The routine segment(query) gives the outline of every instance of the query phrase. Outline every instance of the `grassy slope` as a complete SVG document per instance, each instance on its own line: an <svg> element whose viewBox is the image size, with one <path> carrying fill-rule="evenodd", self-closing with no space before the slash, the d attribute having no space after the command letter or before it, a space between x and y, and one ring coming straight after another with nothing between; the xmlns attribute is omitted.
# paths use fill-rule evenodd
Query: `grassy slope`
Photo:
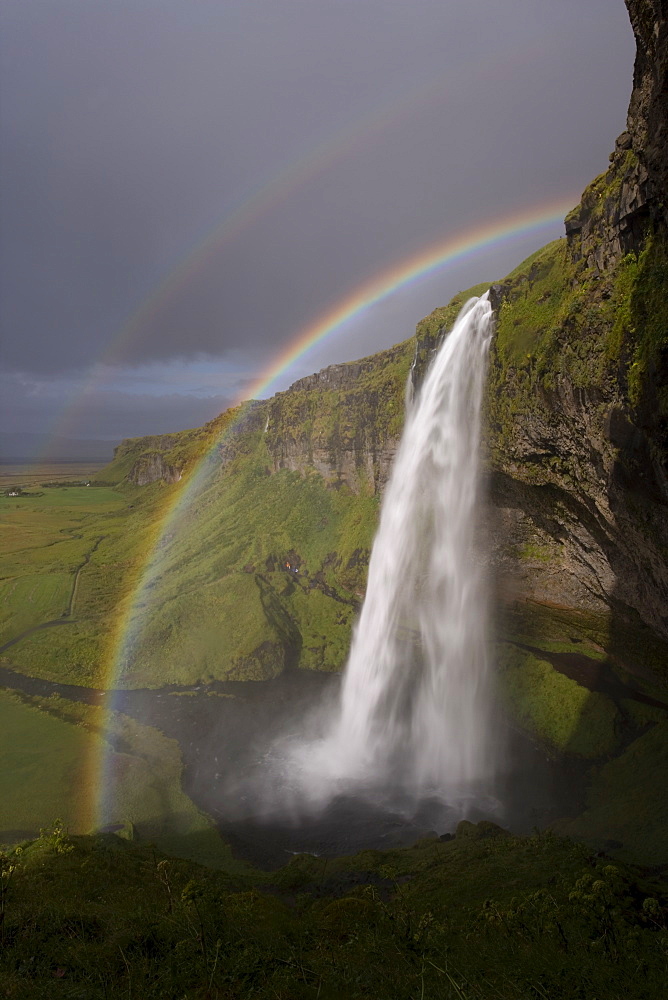
<svg viewBox="0 0 668 1000"><path fill-rule="evenodd" d="M84 782L86 761L98 750L98 740L82 729L74 727L32 709L8 693L0 691L0 831L17 831L26 836L35 833L59 816L76 832L86 832L90 827L89 803L90 791Z"/></svg>
<svg viewBox="0 0 668 1000"><path fill-rule="evenodd" d="M198 495L196 515L185 513L178 530L161 552L141 616L140 638L129 665L131 683L154 683L158 666L163 679L180 682L226 677L257 679L273 675L293 652L300 667L335 669L341 666L346 650L353 610L351 587L358 581L351 562L358 549L368 552L377 511L376 498L327 489L319 476L282 471L268 476L264 437L258 433L224 473L215 472L207 487ZM317 587L317 573L341 600L326 595ZM286 561L299 568L298 574L285 569Z"/></svg>
<svg viewBox="0 0 668 1000"><path fill-rule="evenodd" d="M604 997L608 1000L652 1000L663 995L665 985L666 887L637 869L594 857L570 842L551 836L510 839L492 826L465 824L448 844L429 838L411 848L331 860L302 855L274 873L219 874L113 838L70 838L59 828L0 861L5 872L0 976L8 996L19 998L126 998L131 995L150 1000L260 998L279 1000L443 997L459 1000L523 1000Z"/></svg>
<svg viewBox="0 0 668 1000"><path fill-rule="evenodd" d="M100 709L55 698L36 699L0 692L0 841L35 835L58 817L74 833L88 833L97 822L96 799L100 779L104 781L114 807L104 822L124 826L127 834L158 843L166 851L232 870L243 870L220 839L211 821L196 808L181 788L181 759L178 745L154 729L116 713L106 717ZM97 772L103 754L106 761L104 778Z"/></svg>

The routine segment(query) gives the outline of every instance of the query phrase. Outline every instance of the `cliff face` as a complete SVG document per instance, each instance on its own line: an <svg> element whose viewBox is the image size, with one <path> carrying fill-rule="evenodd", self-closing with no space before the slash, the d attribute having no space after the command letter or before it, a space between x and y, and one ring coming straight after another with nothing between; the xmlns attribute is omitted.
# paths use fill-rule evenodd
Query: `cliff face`
<svg viewBox="0 0 668 1000"><path fill-rule="evenodd" d="M379 354L357 362L332 366L296 382L285 392L279 393L270 401L266 426L266 442L274 470L287 469L303 473L314 470L332 487L345 486L355 493L363 492L380 493L385 485L401 432L404 408L401 388L406 383L413 355L411 343L405 342Z"/></svg>
<svg viewBox="0 0 668 1000"><path fill-rule="evenodd" d="M134 463L127 477L128 481L136 485L142 486L159 481L170 483L178 482L181 478L181 470L165 462L162 451L149 451L140 455Z"/></svg>
<svg viewBox="0 0 668 1000"><path fill-rule="evenodd" d="M668 5L665 0L625 0L636 39L636 56L633 79L633 87L627 118L627 130L618 137L608 170L593 182L584 193L581 203L566 219L566 232L573 259L584 259L588 267L605 271L626 253L639 250L644 241L649 222L661 229L668 224L668 32Z"/></svg>
<svg viewBox="0 0 668 1000"><path fill-rule="evenodd" d="M665 214L667 149L666 141L666 33L664 4L632 3L628 6L639 46L627 130L617 141L609 169L587 188L580 203L566 219L566 245L548 247L493 290L498 314L498 333L492 360L489 406L495 513L491 518L499 543L495 549L500 594L510 599L556 604L609 619L602 631L641 620L663 636L668 636L668 417L667 316L664 301L667 278Z"/></svg>
<svg viewBox="0 0 668 1000"><path fill-rule="evenodd" d="M633 82L633 90L628 113L628 129L633 147L647 172L647 195L650 212L653 218L664 225L668 225L668 126L668 5L665 0L626 0L627 6L637 45Z"/></svg>

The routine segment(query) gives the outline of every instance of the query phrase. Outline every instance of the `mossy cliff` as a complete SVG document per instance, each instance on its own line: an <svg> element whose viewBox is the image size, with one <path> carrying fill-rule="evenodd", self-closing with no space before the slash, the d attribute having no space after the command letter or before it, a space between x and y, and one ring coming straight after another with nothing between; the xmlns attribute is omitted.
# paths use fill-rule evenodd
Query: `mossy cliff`
<svg viewBox="0 0 668 1000"><path fill-rule="evenodd" d="M629 9L638 40L638 56L627 131L617 140L609 168L585 190L581 202L566 218L567 238L541 250L492 290L499 317L489 385L489 446L492 460L493 530L503 541L495 550L499 594L507 603L534 602L566 608L599 617L599 641L626 662L662 656L646 651L647 631L641 641L629 641L629 631L642 622L665 639L668 635L668 312L668 247L664 213L667 149L657 147L656 136L666 134L665 68L666 64L665 17L647 19L657 5L630 2Z"/></svg>
<svg viewBox="0 0 668 1000"><path fill-rule="evenodd" d="M412 361L412 345L407 341L377 355L355 362L333 366L298 381L286 392L277 394L269 404L266 431L266 442L274 471L286 468L302 472L316 470L330 486L339 487L344 485L354 492L379 493L385 484L403 425L404 405L403 391Z"/></svg>

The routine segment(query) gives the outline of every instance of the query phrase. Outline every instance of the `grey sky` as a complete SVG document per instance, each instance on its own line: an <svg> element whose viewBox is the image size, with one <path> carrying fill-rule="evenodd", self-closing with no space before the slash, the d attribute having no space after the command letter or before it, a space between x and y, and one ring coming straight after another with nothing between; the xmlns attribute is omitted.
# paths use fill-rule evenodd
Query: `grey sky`
<svg viewBox="0 0 668 1000"><path fill-rule="evenodd" d="M622 0L467 0L167 0L2 0L2 258L3 388L8 426L47 433L68 409L65 431L73 436L115 436L173 429L199 423L236 396L297 332L384 268L470 226L579 191L601 170L624 122L632 75L634 42ZM394 296L307 354L274 388L326 364L360 356L409 336L420 317L470 283L501 276L544 241L561 234L555 230L479 255ZM329 140L330 155L314 170L163 294L124 340L118 336L138 308L219 222L286 168ZM90 383L91 365L106 362Z"/></svg>

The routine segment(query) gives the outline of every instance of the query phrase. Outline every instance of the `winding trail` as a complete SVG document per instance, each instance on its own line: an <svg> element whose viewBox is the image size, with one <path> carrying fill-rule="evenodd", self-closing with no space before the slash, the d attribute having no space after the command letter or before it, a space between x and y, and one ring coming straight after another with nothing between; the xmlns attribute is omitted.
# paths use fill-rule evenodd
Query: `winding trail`
<svg viewBox="0 0 668 1000"><path fill-rule="evenodd" d="M98 537L90 551L84 555L83 561L76 569L69 603L64 617L71 617L74 610L81 572L90 562L91 558L101 543L107 536L103 535Z"/></svg>
<svg viewBox="0 0 668 1000"><path fill-rule="evenodd" d="M75 607L80 577L82 571L89 563L92 556L100 544L107 536L103 535L98 537L90 551L84 555L82 563L76 568L69 601L67 608L59 618L51 620L32 626L0 646L0 655L7 650L32 634L47 629L58 626L74 624L77 620L72 617Z"/></svg>

